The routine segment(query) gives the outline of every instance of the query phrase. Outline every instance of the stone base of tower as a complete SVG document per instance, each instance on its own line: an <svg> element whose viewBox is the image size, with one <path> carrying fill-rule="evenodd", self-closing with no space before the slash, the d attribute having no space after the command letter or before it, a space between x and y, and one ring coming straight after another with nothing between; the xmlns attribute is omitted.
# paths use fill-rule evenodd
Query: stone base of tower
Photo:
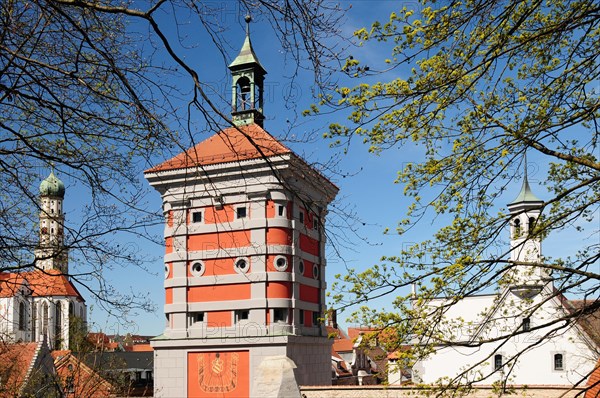
<svg viewBox="0 0 600 398"><path fill-rule="evenodd" d="M237 397L253 397L260 393L262 398L266 398L260 391L255 391L256 387L253 382L259 375L259 368L266 358L284 356L292 360L296 366L294 370L295 379L298 385L331 385L331 350L332 340L322 337L296 336L265 336L263 337L231 337L195 339L169 339L160 337L152 341L154 352L154 397Z"/></svg>

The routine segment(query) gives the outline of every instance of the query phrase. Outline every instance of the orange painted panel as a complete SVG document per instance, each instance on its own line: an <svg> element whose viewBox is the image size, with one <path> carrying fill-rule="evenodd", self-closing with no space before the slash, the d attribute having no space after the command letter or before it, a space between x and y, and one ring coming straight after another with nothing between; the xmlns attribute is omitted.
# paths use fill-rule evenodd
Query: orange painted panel
<svg viewBox="0 0 600 398"><path fill-rule="evenodd" d="M240 231L227 231L216 233L212 233L189 235L187 239L187 246L189 251L210 250L217 250L221 248L231 248L246 247L250 245L250 230L242 230Z"/></svg>
<svg viewBox="0 0 600 398"><path fill-rule="evenodd" d="M313 303L319 303L319 288L300 284L299 288L299 292L300 300Z"/></svg>
<svg viewBox="0 0 600 398"><path fill-rule="evenodd" d="M312 311L305 310L304 312L305 314L305 321L304 325L309 327L312 326L313 326L312 317Z"/></svg>
<svg viewBox="0 0 600 398"><path fill-rule="evenodd" d="M165 288L165 303L168 304L172 304L173 302L173 288Z"/></svg>
<svg viewBox="0 0 600 398"><path fill-rule="evenodd" d="M187 296L188 302L201 302L218 301L241 300L246 300L251 298L251 287L250 283L246 283L242 284L237 284L233 285L229 284L220 285L196 286L188 287Z"/></svg>
<svg viewBox="0 0 600 398"><path fill-rule="evenodd" d="M269 219L275 218L276 214L276 207L275 203L271 200L268 200L266 204L266 217Z"/></svg>
<svg viewBox="0 0 600 398"><path fill-rule="evenodd" d="M166 253L168 254L173 252L173 238L171 237L167 237L165 240L165 245Z"/></svg>
<svg viewBox="0 0 600 398"><path fill-rule="evenodd" d="M204 222L207 224L222 223L233 222L235 215L235 210L233 206L229 205L224 205L221 209L217 209L214 207L206 207L204 211Z"/></svg>
<svg viewBox="0 0 600 398"><path fill-rule="evenodd" d="M289 282L267 282L266 290L267 298L291 298L292 294L291 283Z"/></svg>
<svg viewBox="0 0 600 398"><path fill-rule="evenodd" d="M271 323L270 318L270 312L267 308L266 313L266 324L270 324Z"/></svg>
<svg viewBox="0 0 600 398"><path fill-rule="evenodd" d="M212 312L207 312L207 327L228 327L232 325L232 315L231 311L216 311Z"/></svg>
<svg viewBox="0 0 600 398"><path fill-rule="evenodd" d="M305 252L311 254L315 256L319 256L319 241L308 236L303 234L300 234L300 249Z"/></svg>
<svg viewBox="0 0 600 398"><path fill-rule="evenodd" d="M309 261L305 260L302 260L304 264L304 272L302 275L307 277L312 278L313 268L313 263Z"/></svg>
<svg viewBox="0 0 600 398"><path fill-rule="evenodd" d="M167 224L169 227L173 227L173 211L171 210L169 210L167 214Z"/></svg>
<svg viewBox="0 0 600 398"><path fill-rule="evenodd" d="M233 398L249 397L250 386L249 369L249 351L214 351L210 352L192 352L188 353L187 396L191 398Z"/></svg>
<svg viewBox="0 0 600 398"><path fill-rule="evenodd" d="M267 229L267 244L276 245L291 245L292 241L292 234L291 230L287 228L272 227Z"/></svg>

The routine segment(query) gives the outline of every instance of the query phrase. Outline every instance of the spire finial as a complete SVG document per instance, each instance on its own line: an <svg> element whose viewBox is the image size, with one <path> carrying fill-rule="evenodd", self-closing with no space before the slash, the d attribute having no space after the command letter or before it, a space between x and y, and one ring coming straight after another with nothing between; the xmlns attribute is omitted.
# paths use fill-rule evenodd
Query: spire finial
<svg viewBox="0 0 600 398"><path fill-rule="evenodd" d="M527 183L528 183L528 172L527 165L528 167L527 160L527 153L525 149L524 156L524 182Z"/></svg>
<svg viewBox="0 0 600 398"><path fill-rule="evenodd" d="M246 29L246 36L249 36L249 26L252 19L251 15L249 13L245 15Z"/></svg>

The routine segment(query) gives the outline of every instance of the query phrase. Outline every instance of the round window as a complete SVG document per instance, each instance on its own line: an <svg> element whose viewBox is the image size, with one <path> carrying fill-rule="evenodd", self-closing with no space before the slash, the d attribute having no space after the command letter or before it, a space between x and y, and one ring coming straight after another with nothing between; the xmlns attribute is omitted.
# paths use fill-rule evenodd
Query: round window
<svg viewBox="0 0 600 398"><path fill-rule="evenodd" d="M284 256L277 256L275 259L274 264L275 268L279 271L283 271L282 272L287 270L288 262L286 257Z"/></svg>
<svg viewBox="0 0 600 398"><path fill-rule="evenodd" d="M298 264L298 272L303 275L305 270L304 264L302 260L300 260Z"/></svg>
<svg viewBox="0 0 600 398"><path fill-rule="evenodd" d="M249 271L250 265L249 259L246 257L236 258L234 265L235 271L239 273L246 273Z"/></svg>
<svg viewBox="0 0 600 398"><path fill-rule="evenodd" d="M168 278L169 276L169 266L167 265L166 264L164 268L165 274L165 278Z"/></svg>
<svg viewBox="0 0 600 398"><path fill-rule="evenodd" d="M313 277L314 279L318 279L319 277L319 266L316 264L314 264L313 267Z"/></svg>
<svg viewBox="0 0 600 398"><path fill-rule="evenodd" d="M203 275L205 271L205 267L202 261L197 261L193 263L192 264L190 268L191 274L195 276L201 276Z"/></svg>

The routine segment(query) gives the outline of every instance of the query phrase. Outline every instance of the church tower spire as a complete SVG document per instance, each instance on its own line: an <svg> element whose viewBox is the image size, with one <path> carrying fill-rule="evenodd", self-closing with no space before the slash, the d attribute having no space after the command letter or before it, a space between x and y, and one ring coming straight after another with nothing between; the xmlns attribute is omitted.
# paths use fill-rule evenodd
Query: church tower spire
<svg viewBox="0 0 600 398"><path fill-rule="evenodd" d="M40 191L39 244L35 251L36 266L46 271L53 269L59 270L66 275L68 272L68 251L64 246L64 235L63 231L65 218L63 211L63 203L65 192L65 187L63 182L55 176L53 169L49 176L40 183Z"/></svg>
<svg viewBox="0 0 600 398"><path fill-rule="evenodd" d="M538 198L533 192L528 182L527 159L525 154L524 159L524 176L520 192L517 196L508 206L511 215L510 228L511 262L520 263L539 263L541 259L541 237L534 234L534 229L540 216L544 201ZM541 287L543 281L548 279L547 271L540 267L530 266L521 264L515 266L515 279L512 290L519 296L530 296L536 294L539 290L533 287Z"/></svg>
<svg viewBox="0 0 600 398"><path fill-rule="evenodd" d="M250 14L245 17L246 25L246 36L241 49L238 55L229 66L232 76L232 120L238 126L250 124L256 124L262 127L264 119L263 111L264 99L264 77L267 73L259 61L252 47L249 25L251 21Z"/></svg>

